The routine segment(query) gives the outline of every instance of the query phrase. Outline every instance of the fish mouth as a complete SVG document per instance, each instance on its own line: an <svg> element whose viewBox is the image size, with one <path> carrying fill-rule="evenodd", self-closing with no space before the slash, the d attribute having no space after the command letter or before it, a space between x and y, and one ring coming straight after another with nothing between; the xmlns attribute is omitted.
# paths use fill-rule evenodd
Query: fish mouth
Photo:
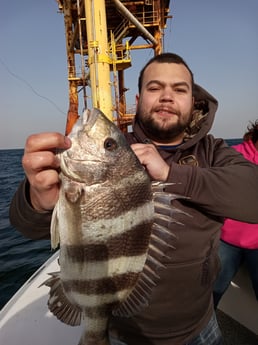
<svg viewBox="0 0 258 345"><path fill-rule="evenodd" d="M73 127L71 132L69 135L69 137L70 139L78 137L77 136L79 131L84 127L86 127L88 131L89 130L94 126L95 122L96 122L100 112L97 108L93 108L92 110L88 109L84 110L84 111L82 115Z"/></svg>
<svg viewBox="0 0 258 345"><path fill-rule="evenodd" d="M88 165L90 159L90 164L94 165L95 164L99 164L99 160L97 160L95 156L90 157L88 152L88 159L86 163L85 158L82 158L75 153L81 149L78 145L78 140L77 140L79 132L82 130L89 132L95 124L101 112L96 108L91 109L93 110L87 109L83 112L82 116L73 128L69 136L72 141L72 146L69 150L62 151L58 154L60 161L60 169L63 175L78 182L84 182L84 179L80 175L80 174L74 171L74 167L79 165L82 167L78 170L79 172L82 168L84 166Z"/></svg>
<svg viewBox="0 0 258 345"><path fill-rule="evenodd" d="M84 160L78 159L69 158L68 154L67 156L61 155L60 158L60 169L62 174L69 179L80 183L85 183L85 173L83 173L84 168L86 173L88 166L89 168L89 161L85 162ZM91 167L95 165L97 168L100 162L100 161L95 160L91 160L90 163Z"/></svg>
<svg viewBox="0 0 258 345"><path fill-rule="evenodd" d="M79 175L74 172L71 168L70 169L68 163L67 165L67 160L65 158L63 154L61 154L60 157L60 169L63 175L70 179L72 179L79 182L83 182L83 181ZM74 161L73 159L69 159L70 161ZM79 162L81 161L79 160L75 160Z"/></svg>
<svg viewBox="0 0 258 345"><path fill-rule="evenodd" d="M88 109L85 110L82 117L82 126L87 126L87 128L91 128L95 123L96 122L100 112L97 108L93 108L92 110Z"/></svg>

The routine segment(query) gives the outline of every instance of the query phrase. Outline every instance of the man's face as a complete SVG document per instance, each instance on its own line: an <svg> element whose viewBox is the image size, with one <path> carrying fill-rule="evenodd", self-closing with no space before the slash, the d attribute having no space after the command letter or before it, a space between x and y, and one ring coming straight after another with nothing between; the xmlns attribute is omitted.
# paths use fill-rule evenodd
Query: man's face
<svg viewBox="0 0 258 345"><path fill-rule="evenodd" d="M194 99L192 95L192 82L190 73L184 65L172 63L161 63L153 62L146 69L143 76L141 94L136 96L137 110L137 115L139 120L147 135L156 143L171 144L177 144L182 142L185 129L191 120Z"/></svg>

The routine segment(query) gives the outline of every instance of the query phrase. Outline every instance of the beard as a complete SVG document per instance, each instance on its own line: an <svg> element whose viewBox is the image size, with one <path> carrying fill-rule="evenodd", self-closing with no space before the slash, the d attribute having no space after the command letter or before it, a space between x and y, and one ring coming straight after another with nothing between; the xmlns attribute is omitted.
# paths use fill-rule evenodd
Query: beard
<svg viewBox="0 0 258 345"><path fill-rule="evenodd" d="M157 121L154 116L150 113L143 113L138 105L136 112L136 119L142 129L145 133L149 139L162 143L166 144L171 142L184 134L185 130L191 122L191 116L184 117L179 113L176 115L179 120L175 123L169 123L169 119L165 119L165 117L163 121Z"/></svg>

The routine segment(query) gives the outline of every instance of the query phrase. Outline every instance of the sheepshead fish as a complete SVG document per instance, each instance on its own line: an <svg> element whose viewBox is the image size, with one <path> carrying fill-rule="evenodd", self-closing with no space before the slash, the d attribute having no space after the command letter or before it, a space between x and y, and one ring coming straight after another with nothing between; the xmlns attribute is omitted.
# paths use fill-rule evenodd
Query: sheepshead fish
<svg viewBox="0 0 258 345"><path fill-rule="evenodd" d="M71 148L59 154L61 165L60 179L61 181L60 196L53 213L51 228L51 237L52 247L56 248L60 243L60 272L52 273L49 279L44 284L50 287L49 308L54 315L63 322L73 326L84 323L85 327L79 345L108 345L108 320L111 314L121 316L131 316L148 304L152 289L158 278L157 269L162 267L161 260L170 245L173 236L168 226L176 221L173 217L174 211L170 201L178 196L163 192L163 184L151 182L148 175L131 149L121 131L98 109L85 111L82 118L76 123L70 135L72 142Z"/></svg>

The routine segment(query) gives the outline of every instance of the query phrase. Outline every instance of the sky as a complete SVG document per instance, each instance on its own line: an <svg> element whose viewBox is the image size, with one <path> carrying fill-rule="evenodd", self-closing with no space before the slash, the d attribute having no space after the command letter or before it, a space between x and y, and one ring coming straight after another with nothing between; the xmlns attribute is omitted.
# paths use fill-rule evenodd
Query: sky
<svg viewBox="0 0 258 345"><path fill-rule="evenodd" d="M167 22L164 43L164 51L170 51L181 55L194 73L195 82L201 85L219 101L219 106L211 133L216 137L229 138L241 138L250 122L258 119L258 46L257 42L258 30L258 0L239 1L233 0L170 0L170 14L174 17ZM33 133L52 131L64 132L68 102L68 85L63 14L58 13L58 6L55 0L14 0L2 2L0 14L0 99L1 104L0 149L24 148L27 137ZM132 67L126 71L125 76L127 91L127 104L135 104L138 74L143 65L154 55L152 50L132 51ZM82 112L83 105L81 103L78 110Z"/></svg>

